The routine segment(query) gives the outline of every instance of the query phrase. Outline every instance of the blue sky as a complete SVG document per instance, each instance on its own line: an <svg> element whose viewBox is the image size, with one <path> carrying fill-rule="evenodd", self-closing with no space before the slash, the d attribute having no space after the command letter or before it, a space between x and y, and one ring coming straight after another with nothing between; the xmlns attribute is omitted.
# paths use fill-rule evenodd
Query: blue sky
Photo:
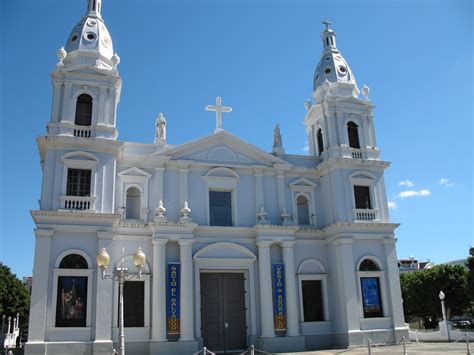
<svg viewBox="0 0 474 355"><path fill-rule="evenodd" d="M232 106L234 112L224 115L223 126L226 130L267 151L271 150L274 124L280 123L286 153L305 154L304 101L311 96L313 74L322 50L320 35L323 29L322 18L330 18L336 33L338 47L350 65L360 88L365 82L371 89L371 99L376 106L375 121L377 140L383 159L393 163L385 174L392 222L402 223L397 231L399 259L413 255L422 260L430 259L437 263L467 257L469 245L474 245L473 226L473 6L470 0L415 1L275 1L187 1L103 0L103 16L111 34L115 50L121 57L119 68L123 83L122 95L117 118L120 140L152 143L154 136L154 121L159 112L164 112L168 123L168 144L178 144L210 134L215 127L215 115L203 109L220 95L224 105ZM1 236L0 259L20 276L31 275L34 251L33 223L28 210L37 208L40 194L41 172L35 137L43 134L50 115L51 99L50 74L57 61L55 53L66 41L71 30L85 12L85 0L2 0L0 4L0 115L1 119L0 140L0 230Z"/></svg>

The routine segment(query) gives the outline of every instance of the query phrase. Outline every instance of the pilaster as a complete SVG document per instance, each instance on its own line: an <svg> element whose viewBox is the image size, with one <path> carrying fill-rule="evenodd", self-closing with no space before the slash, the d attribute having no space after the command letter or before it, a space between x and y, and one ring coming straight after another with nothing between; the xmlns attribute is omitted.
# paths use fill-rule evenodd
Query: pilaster
<svg viewBox="0 0 474 355"><path fill-rule="evenodd" d="M278 215L280 215L286 207L285 188L284 184L285 178L284 172L278 172L277 175L277 183L278 203L279 208L278 212Z"/></svg>
<svg viewBox="0 0 474 355"><path fill-rule="evenodd" d="M193 275L192 245L195 241L191 239L181 239L178 241L180 252L181 276L181 281L180 296L181 302L180 341L190 341L194 340L194 311L193 302L194 296Z"/></svg>
<svg viewBox="0 0 474 355"><path fill-rule="evenodd" d="M165 168L163 167L155 167L156 185L156 193L155 208L159 206L159 202L160 200L164 202L164 193L163 195L164 189L164 172Z"/></svg>
<svg viewBox="0 0 474 355"><path fill-rule="evenodd" d="M49 229L35 229L35 238L36 236L33 280L29 325L28 342L45 342L46 317L48 298L48 290L50 271L50 260L51 238L54 234L54 231Z"/></svg>
<svg viewBox="0 0 474 355"><path fill-rule="evenodd" d="M287 336L298 336L300 333L299 329L298 310L298 302L296 290L297 290L296 275L294 257L294 251L295 241L284 241L280 243L282 249L283 259L285 270L285 280L286 302L287 331Z"/></svg>
<svg viewBox="0 0 474 355"><path fill-rule="evenodd" d="M113 280L109 279L102 279L98 270L96 280L96 291L97 289L95 300L96 303L95 308L96 309L95 316L95 342L106 341L111 339L112 317L113 312L112 301L111 303L113 292ZM113 260L113 252L114 248L112 246L115 233L102 231L104 232L97 232L98 244L97 252L102 248L106 248L110 256L111 260Z"/></svg>
<svg viewBox="0 0 474 355"><path fill-rule="evenodd" d="M166 332L166 249L167 239L152 239L153 249L153 257L152 292L152 340L157 341L167 341Z"/></svg>
<svg viewBox="0 0 474 355"><path fill-rule="evenodd" d="M259 276L260 292L260 300L261 322L261 337L275 337L273 314L272 287L270 248L274 241L263 240L265 241L257 241L256 244L258 248Z"/></svg>
<svg viewBox="0 0 474 355"><path fill-rule="evenodd" d="M402 300L398 267L398 263L395 244L396 242L395 238L389 237L391 238L384 238L383 242L385 257L387 264L387 285L391 308L391 313L394 328L405 327L404 315L403 311Z"/></svg>
<svg viewBox="0 0 474 355"><path fill-rule="evenodd" d="M255 185L255 193L256 209L257 214L263 206L265 209L264 202L263 179L263 170L261 169L256 168L254 169Z"/></svg>
<svg viewBox="0 0 474 355"><path fill-rule="evenodd" d="M180 162L178 161L180 168L179 167L180 183L180 208L182 208L184 204L185 201L188 201L188 181L189 165L186 163Z"/></svg>

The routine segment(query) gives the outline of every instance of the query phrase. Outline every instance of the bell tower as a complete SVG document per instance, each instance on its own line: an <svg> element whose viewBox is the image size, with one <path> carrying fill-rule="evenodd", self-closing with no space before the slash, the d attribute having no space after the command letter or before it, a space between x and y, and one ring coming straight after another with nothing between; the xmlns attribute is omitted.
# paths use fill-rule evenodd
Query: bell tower
<svg viewBox="0 0 474 355"><path fill-rule="evenodd" d="M308 137L310 155L318 156L325 160L331 157L362 159L379 159L379 151L376 146L372 112L373 106L369 98L369 89L366 85L362 88L363 98L359 97L360 93L355 77L348 63L336 46L336 33L331 29L329 20L323 20L325 28L321 35L323 50L318 64L315 71L313 82L313 103L308 100L305 105L308 110L304 120Z"/></svg>
<svg viewBox="0 0 474 355"><path fill-rule="evenodd" d="M112 40L101 14L101 0L88 0L86 13L74 27L71 32L64 47L57 51L58 63L52 73L53 98L50 122L47 127L48 135L69 136L84 138L99 138L113 140L117 139L118 133L116 127L116 110L120 99L121 87L121 80L117 67L120 61L119 57L113 50Z"/></svg>

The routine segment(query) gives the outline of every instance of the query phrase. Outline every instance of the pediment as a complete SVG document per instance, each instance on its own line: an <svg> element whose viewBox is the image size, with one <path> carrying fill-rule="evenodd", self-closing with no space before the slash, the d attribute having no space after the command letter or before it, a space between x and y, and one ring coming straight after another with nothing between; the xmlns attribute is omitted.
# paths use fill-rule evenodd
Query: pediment
<svg viewBox="0 0 474 355"><path fill-rule="evenodd" d="M196 253L193 258L196 261L200 259L228 259L230 262L230 259L238 259L252 261L252 262L257 259L255 255L249 250L242 246L234 243L224 242L219 242L217 243L211 244L203 248Z"/></svg>
<svg viewBox="0 0 474 355"><path fill-rule="evenodd" d="M139 177L149 179L152 175L141 169L137 167L132 167L118 173L118 176L122 177Z"/></svg>
<svg viewBox="0 0 474 355"><path fill-rule="evenodd" d="M309 180L305 178L300 178L296 180L289 184L290 187L297 187L301 188L302 187L311 188L315 188L317 185Z"/></svg>
<svg viewBox="0 0 474 355"><path fill-rule="evenodd" d="M207 162L216 164L245 165L257 165L272 166L275 164L283 164L288 165L288 163L271 154L264 151L236 137L225 131L221 131L197 140L189 142L179 146L173 147L165 153L170 156L172 160L191 160L199 162Z"/></svg>

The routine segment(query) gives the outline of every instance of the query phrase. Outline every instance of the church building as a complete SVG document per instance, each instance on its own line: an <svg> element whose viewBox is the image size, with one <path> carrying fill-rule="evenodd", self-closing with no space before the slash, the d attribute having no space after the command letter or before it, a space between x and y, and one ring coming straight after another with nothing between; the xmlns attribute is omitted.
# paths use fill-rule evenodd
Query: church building
<svg viewBox="0 0 474 355"><path fill-rule="evenodd" d="M52 73L52 108L46 134L36 138L43 175L39 210L31 211L36 239L32 296L26 354L112 354L120 345L120 298L123 302L125 345L128 354L192 354L205 346L213 352L243 351L251 345L268 352L300 351L324 348L366 345L369 338L375 343L396 343L409 332L404 322L394 232L398 225L390 222L383 171L390 165L381 159L375 136L373 106L366 85L359 90L352 70L336 45L336 36L327 20L322 35L322 55L314 74L312 99L306 101L304 121L309 144L309 155L285 154L279 127L275 126L273 150L269 153L224 130L221 116L232 110L219 98L205 109L216 113L216 128L213 133L177 146L166 140L166 116L158 115L154 142L142 143L119 141L115 118L121 94L120 60L101 14L101 0L89 0L85 14L73 27L64 47L57 52L58 62ZM111 277L129 273L123 285Z"/></svg>

